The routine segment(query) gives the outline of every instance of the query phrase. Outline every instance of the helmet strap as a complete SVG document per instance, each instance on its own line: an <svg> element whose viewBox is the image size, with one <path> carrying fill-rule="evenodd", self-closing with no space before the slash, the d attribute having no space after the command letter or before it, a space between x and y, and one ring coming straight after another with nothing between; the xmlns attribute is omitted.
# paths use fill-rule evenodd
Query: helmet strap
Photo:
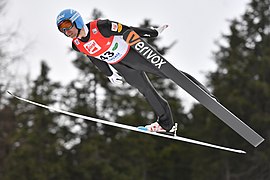
<svg viewBox="0 0 270 180"><path fill-rule="evenodd" d="M78 32L76 37L78 38L79 35L81 31L81 29L78 29Z"/></svg>

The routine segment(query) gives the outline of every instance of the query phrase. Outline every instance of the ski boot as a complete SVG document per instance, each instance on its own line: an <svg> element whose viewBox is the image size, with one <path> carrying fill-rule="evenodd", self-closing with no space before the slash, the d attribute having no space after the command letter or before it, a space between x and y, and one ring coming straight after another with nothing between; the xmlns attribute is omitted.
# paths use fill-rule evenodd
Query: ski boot
<svg viewBox="0 0 270 180"><path fill-rule="evenodd" d="M179 124L175 123L174 125L171 129L167 131L163 128L160 126L158 122L155 122L149 125L143 126L139 126L138 129L145 131L154 132L166 134L176 136L177 126Z"/></svg>

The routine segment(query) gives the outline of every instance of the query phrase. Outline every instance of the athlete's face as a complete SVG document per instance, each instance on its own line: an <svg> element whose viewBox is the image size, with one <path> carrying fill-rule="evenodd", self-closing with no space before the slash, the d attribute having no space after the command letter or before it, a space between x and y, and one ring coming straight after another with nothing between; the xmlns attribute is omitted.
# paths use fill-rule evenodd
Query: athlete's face
<svg viewBox="0 0 270 180"><path fill-rule="evenodd" d="M65 31L64 33L65 33L67 37L69 37L73 39L73 38L77 37L79 31L78 30L76 27L77 26L74 26L70 29Z"/></svg>

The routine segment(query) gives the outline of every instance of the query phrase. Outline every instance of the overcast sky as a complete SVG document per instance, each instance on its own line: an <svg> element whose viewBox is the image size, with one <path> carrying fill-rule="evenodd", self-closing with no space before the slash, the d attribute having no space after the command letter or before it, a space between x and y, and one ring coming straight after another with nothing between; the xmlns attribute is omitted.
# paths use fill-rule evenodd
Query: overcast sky
<svg viewBox="0 0 270 180"><path fill-rule="evenodd" d="M168 45L176 39L178 42L168 53L165 58L178 68L189 73L205 84L205 72L215 70L216 66L212 58L212 52L218 48L213 41L220 39L222 33L228 33L229 24L228 20L235 18L239 18L244 12L247 4L250 0L168 0L164 1L150 0L138 0L134 1L116 0L101 0L97 1L91 0L8 0L7 12L5 17L6 23L14 27L18 27L19 37L17 43L13 46L19 49L25 44L31 45L25 53L25 59L24 63L17 67L19 71L27 71L31 73L31 77L35 78L39 74L40 60L46 60L51 69L50 76L53 80L62 82L64 84L75 78L77 72L70 61L75 57L67 50L71 45L71 39L67 38L57 30L56 23L56 17L61 10L68 8L72 8L79 11L85 21L89 19L94 8L98 9L103 13L106 18L120 22L125 25L136 26L142 23L145 18L150 19L153 24L161 25L168 24L169 26L161 35L160 46Z"/></svg>

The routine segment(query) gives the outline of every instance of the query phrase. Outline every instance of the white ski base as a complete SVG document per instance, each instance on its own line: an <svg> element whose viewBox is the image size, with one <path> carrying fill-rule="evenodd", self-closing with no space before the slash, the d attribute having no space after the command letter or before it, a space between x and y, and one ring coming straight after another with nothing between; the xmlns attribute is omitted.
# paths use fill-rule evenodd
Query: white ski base
<svg viewBox="0 0 270 180"><path fill-rule="evenodd" d="M118 123L95 118L82 115L66 111L52 107L48 106L32 101L25 99L15 95L8 91L7 92L15 98L34 105L53 111L54 111L67 115L74 117L80 118L86 120L93 121L99 123L100 123L111 126L129 130L147 134L175 140L181 141L198 145L209 147L222 150L228 151L232 152L245 154L246 152L242 150L234 149L217 145L212 144L191 139L183 137L178 136L174 136L165 134L147 131L138 129L137 127L126 125Z"/></svg>

